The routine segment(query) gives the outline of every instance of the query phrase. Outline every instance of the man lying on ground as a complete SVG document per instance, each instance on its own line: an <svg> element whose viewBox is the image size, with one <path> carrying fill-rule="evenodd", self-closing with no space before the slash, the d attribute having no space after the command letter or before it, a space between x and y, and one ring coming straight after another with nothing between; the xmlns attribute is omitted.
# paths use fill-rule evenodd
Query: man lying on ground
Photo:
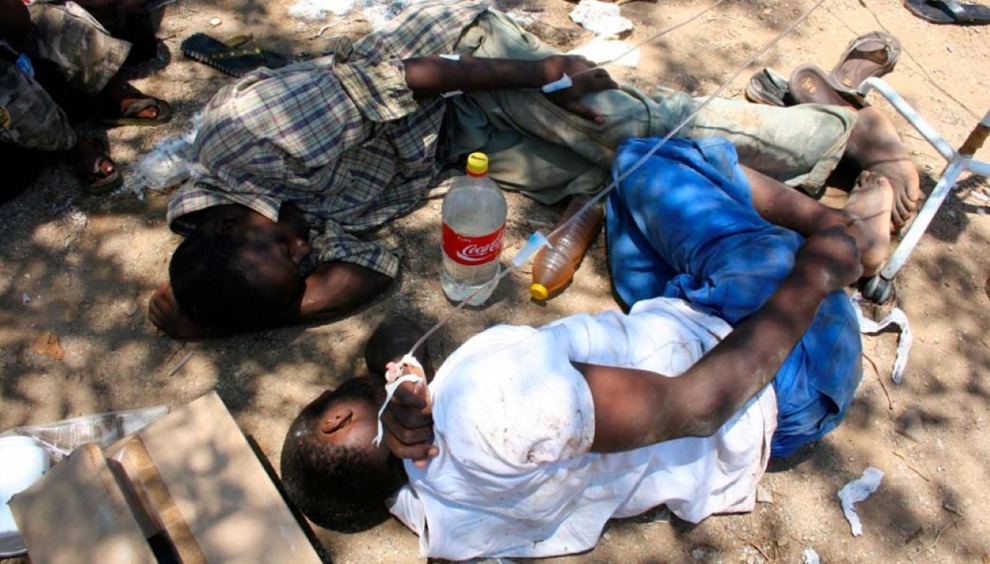
<svg viewBox="0 0 990 564"><path fill-rule="evenodd" d="M682 94L653 99L627 86L618 87L605 72L579 57L564 57L483 3L420 4L349 48L339 47L336 55L273 70L263 69L220 91L207 106L195 147L206 174L171 197L167 218L172 229L188 236L171 257L168 283L155 292L148 309L151 322L172 336L190 338L333 318L350 313L383 293L399 271L399 253L367 238L368 233L421 204L427 190L439 181L442 169L473 151L485 151L490 157L490 176L506 189L517 190L541 202L554 203L572 195L594 193L603 187L618 143L629 138L665 135L698 107L699 101ZM817 196L840 161L858 170L873 170L887 177L898 195L898 225L914 209L919 192L918 176L891 123L878 111L816 105L781 108L720 99L704 107L682 132L687 137L725 136L737 146L743 164ZM545 95L539 88L567 74L574 86Z"/></svg>
<svg viewBox="0 0 990 564"><path fill-rule="evenodd" d="M354 378L306 406L290 427L282 450L281 475L290 499L317 525L357 531L381 521L389 510L419 535L422 555L457 560L479 557L543 557L592 549L609 518L632 516L664 503L680 518L697 523L711 514L752 510L757 486L770 455L785 456L832 430L843 418L861 378L860 339L856 316L843 288L861 277L863 257L888 244L893 191L885 176L862 172L845 211L833 210L764 176L744 173L729 142L712 140L670 142L609 195L608 246L618 293L633 307L629 313L578 314L537 329L524 326L495 326L467 341L443 363L429 387L403 382L387 407L385 443L374 447L378 407L385 400L384 379L375 376ZM370 340L365 359L373 372L405 354L423 333L404 321L386 320ZM656 139L627 141L619 150L616 171L625 171L651 148ZM630 277L619 273L632 266Z"/></svg>
<svg viewBox="0 0 990 564"><path fill-rule="evenodd" d="M122 65L139 63L155 55L156 40L150 18L141 2L134 0L118 0L107 2L80 2L92 6L109 22L118 24L110 31L75 2L60 3L36 2L27 7L21 0L0 0L0 168L12 174L0 191L0 202L11 198L27 186L41 170L48 154L65 152L88 192L106 192L119 187L123 180L111 157L104 133L87 128L77 129L81 122L98 121L111 125L159 125L169 120L172 112L167 103L139 92L122 77L120 72ZM120 36L137 42L134 47Z"/></svg>

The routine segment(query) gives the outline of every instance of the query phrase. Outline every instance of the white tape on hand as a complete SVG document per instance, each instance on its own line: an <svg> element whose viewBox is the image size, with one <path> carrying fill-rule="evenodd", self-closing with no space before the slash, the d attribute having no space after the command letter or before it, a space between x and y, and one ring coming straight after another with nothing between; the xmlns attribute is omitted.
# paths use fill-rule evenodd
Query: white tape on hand
<svg viewBox="0 0 990 564"><path fill-rule="evenodd" d="M384 431L381 418L396 390L403 382L410 382L425 383L425 379L417 374L413 373L402 373L405 366L413 366L422 370L422 365L411 355L407 354L397 363L389 363L386 374L386 397L378 412L377 420L377 434L373 441L374 446L378 447L381 443Z"/></svg>
<svg viewBox="0 0 990 564"><path fill-rule="evenodd" d="M569 88L574 84L570 76L564 73L562 78L550 83L544 85L542 88L543 93L548 94Z"/></svg>

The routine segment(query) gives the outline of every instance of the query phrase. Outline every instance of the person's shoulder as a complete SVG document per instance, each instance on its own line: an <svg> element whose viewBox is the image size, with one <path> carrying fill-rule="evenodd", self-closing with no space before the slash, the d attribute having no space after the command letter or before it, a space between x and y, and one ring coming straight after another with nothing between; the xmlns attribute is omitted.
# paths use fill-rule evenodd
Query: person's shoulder
<svg viewBox="0 0 990 564"><path fill-rule="evenodd" d="M478 364L485 365L492 365L500 363L502 358L506 357L511 358L521 353L523 349L532 345L527 338L538 332L530 326L495 325L471 337L456 349L444 362L436 374L434 381L438 386L447 379L449 374L464 376L465 372L464 368Z"/></svg>

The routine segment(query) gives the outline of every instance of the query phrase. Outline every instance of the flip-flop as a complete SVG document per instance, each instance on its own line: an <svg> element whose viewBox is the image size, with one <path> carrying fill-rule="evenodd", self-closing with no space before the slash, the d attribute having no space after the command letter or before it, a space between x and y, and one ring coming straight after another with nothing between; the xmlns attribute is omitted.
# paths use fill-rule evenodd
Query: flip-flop
<svg viewBox="0 0 990 564"><path fill-rule="evenodd" d="M845 106L855 109L864 107L860 101L853 101L844 96L831 85L827 75L821 68L813 64L806 64L795 69L792 73L788 82L790 93L799 104L815 103L820 104Z"/></svg>
<svg viewBox="0 0 990 564"><path fill-rule="evenodd" d="M255 44L252 38L248 36L238 36L225 41L221 41L202 33L197 33L182 41L181 50L186 57L199 61L233 77L239 77L262 66L273 69L289 64L289 59L283 55L261 48Z"/></svg>
<svg viewBox="0 0 990 564"><path fill-rule="evenodd" d="M99 120L103 125L118 126L158 126L169 122L172 118L173 113L169 104L163 100L141 94L142 97L136 98L120 111L120 115L114 116L103 116ZM150 108L155 108L157 112L155 118L142 118L137 115Z"/></svg>
<svg viewBox="0 0 990 564"><path fill-rule="evenodd" d="M856 93L858 87L866 78L883 76L893 71L901 52L901 45L899 40L892 35L881 31L874 31L851 40L835 67L831 71L828 76L830 82L836 90L850 94Z"/></svg>
<svg viewBox="0 0 990 564"><path fill-rule="evenodd" d="M751 77L745 91L745 97L751 102L783 107L790 105L794 105L794 101L789 92L788 80L769 68L763 68Z"/></svg>
<svg viewBox="0 0 990 564"><path fill-rule="evenodd" d="M123 177L116 165L109 154L109 147L104 141L98 138L86 138L95 145L93 153L73 163L73 167L80 178L84 183L84 191L90 194L104 194L114 190L123 184ZM108 174L103 171L100 165L105 162L113 164L113 171Z"/></svg>
<svg viewBox="0 0 990 564"><path fill-rule="evenodd" d="M983 25L990 24L990 7L984 5L961 3L954 0L904 0L904 6L915 15L930 22L938 24Z"/></svg>

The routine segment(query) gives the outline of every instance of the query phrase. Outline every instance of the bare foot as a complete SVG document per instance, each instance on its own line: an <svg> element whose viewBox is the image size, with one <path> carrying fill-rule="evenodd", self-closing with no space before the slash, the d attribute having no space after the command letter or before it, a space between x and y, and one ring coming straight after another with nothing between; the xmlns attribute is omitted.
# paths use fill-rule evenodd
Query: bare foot
<svg viewBox="0 0 990 564"><path fill-rule="evenodd" d="M874 108L869 107L858 111L858 121L847 144L847 154L856 160L863 170L869 170L880 174L887 178L895 195L892 213L892 231L900 230L909 220L917 209L921 195L919 175L904 146L893 123L886 115Z"/></svg>
<svg viewBox="0 0 990 564"><path fill-rule="evenodd" d="M148 318L157 327L172 337L180 339L196 339L211 336L209 332L198 325L182 311L175 298L169 283L165 283L155 291L149 302Z"/></svg>
<svg viewBox="0 0 990 564"><path fill-rule="evenodd" d="M872 171L888 179L894 192L893 205L891 216L891 232L899 232L913 216L917 210L921 195L919 175L914 164L907 160L899 161L882 162L871 165L866 170Z"/></svg>
<svg viewBox="0 0 990 564"><path fill-rule="evenodd" d="M860 248L865 277L870 277L878 273L887 258L890 239L894 191L888 179L882 175L871 171L863 171L859 176L843 210L859 220L856 238Z"/></svg>

